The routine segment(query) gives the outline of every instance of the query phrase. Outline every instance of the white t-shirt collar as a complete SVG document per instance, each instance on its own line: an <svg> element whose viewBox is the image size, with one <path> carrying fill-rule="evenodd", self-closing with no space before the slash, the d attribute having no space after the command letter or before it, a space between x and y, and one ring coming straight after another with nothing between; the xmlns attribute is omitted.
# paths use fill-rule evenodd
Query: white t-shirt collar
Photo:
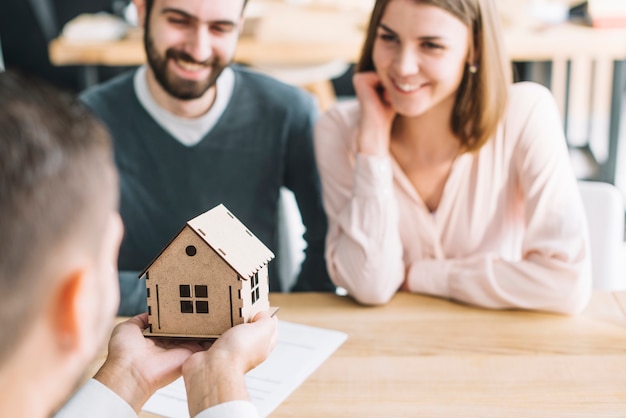
<svg viewBox="0 0 626 418"><path fill-rule="evenodd" d="M208 112L198 118L188 119L177 116L159 106L152 96L148 88L146 74L148 68L144 65L138 68L134 76L134 89L140 103L158 124L182 144L191 147L200 142L215 125L223 114L232 96L234 85L234 71L229 67L225 68L216 81L216 98Z"/></svg>

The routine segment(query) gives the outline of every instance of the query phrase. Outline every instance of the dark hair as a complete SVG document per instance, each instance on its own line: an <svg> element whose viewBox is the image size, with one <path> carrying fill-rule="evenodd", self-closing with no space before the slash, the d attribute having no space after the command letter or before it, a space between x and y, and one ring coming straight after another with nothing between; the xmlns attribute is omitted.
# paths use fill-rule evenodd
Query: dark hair
<svg viewBox="0 0 626 418"><path fill-rule="evenodd" d="M117 182L108 132L85 106L76 99L40 81L9 72L0 73L0 321L0 362L6 359L10 350L14 349L45 301L50 288L51 277L46 277L50 267L56 260L54 251L74 239L81 239L80 244L88 250L98 251L99 236L104 226L101 214L117 205Z"/></svg>
<svg viewBox="0 0 626 418"><path fill-rule="evenodd" d="M450 122L452 130L460 140L466 151L476 151L490 138L494 135L498 125L505 111L508 98L508 88L511 82L511 65L504 49L499 17L493 0L414 0L414 2L436 6L450 13L463 22L469 28L470 34L469 56L478 69L474 75L466 68L458 91ZM375 71L372 55L378 28L387 6L391 0L376 0L367 31L366 38L356 70L358 72Z"/></svg>

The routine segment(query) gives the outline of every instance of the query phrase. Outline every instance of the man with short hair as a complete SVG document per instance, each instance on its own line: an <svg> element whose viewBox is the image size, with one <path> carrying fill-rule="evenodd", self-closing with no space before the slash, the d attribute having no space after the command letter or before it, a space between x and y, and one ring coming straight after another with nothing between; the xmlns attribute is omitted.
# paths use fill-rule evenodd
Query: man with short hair
<svg viewBox="0 0 626 418"><path fill-rule="evenodd" d="M118 212L118 181L107 131L82 103L37 81L8 72L0 74L0 260L0 402L0 417L49 417L69 398L110 334L120 299L115 266L123 228ZM187 391L191 417L202 418L223 416L256 417L256 409L248 400L244 374L266 359L276 340L276 319L260 313L252 322L231 328L209 348L197 342L177 342L144 338L141 331L147 327L147 314L141 314L117 326L111 336L107 359L93 380L89 380L57 415L62 418L81 417L136 417L143 404L155 391L183 375Z"/></svg>
<svg viewBox="0 0 626 418"><path fill-rule="evenodd" d="M145 285L136 276L176 234L188 220L222 202L279 257L270 265L270 290L282 290L277 268L281 252L277 251L279 190L283 185L294 192L306 229L304 237L308 244L298 279L293 289L299 291L335 290L324 267L324 244L327 225L321 199L319 178L312 147L312 128L316 114L313 97L294 87L238 66L231 65L243 23L244 0L135 0L140 22L143 22L145 50L149 64L87 92L81 97L108 126L114 139L115 159L122 179L121 213L126 230L120 253L121 314L132 314L145 310Z"/></svg>

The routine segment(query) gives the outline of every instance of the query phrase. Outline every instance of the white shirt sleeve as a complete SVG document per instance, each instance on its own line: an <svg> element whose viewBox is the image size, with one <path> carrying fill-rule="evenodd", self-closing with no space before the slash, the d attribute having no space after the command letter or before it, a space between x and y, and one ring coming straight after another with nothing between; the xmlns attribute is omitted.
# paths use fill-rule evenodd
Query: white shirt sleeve
<svg viewBox="0 0 626 418"><path fill-rule="evenodd" d="M392 164L389 156L379 157L359 154L352 149L353 123L358 114L339 106L319 119L315 128L315 148L322 185L324 205L328 218L328 231L326 243L326 257L328 270L331 278L336 285L345 288L352 297L364 304L385 304L397 291L404 279L403 249L399 231L398 208L393 186Z"/></svg>
<svg viewBox="0 0 626 418"><path fill-rule="evenodd" d="M55 414L55 418L81 418L85 417L96 418L108 418L112 417L121 418L137 418L137 415L131 406L114 392L98 381L94 379L90 379L84 386L80 388L68 402Z"/></svg>
<svg viewBox="0 0 626 418"><path fill-rule="evenodd" d="M95 379L90 379L53 417L58 418L83 418L88 416L92 418L137 418L136 414L130 405L110 389ZM222 403L200 412L195 418L258 418L259 414L256 408L251 402L238 400Z"/></svg>
<svg viewBox="0 0 626 418"><path fill-rule="evenodd" d="M238 400L223 403L216 405L205 410L196 415L195 418L258 418L259 416L257 409L251 402L247 401Z"/></svg>

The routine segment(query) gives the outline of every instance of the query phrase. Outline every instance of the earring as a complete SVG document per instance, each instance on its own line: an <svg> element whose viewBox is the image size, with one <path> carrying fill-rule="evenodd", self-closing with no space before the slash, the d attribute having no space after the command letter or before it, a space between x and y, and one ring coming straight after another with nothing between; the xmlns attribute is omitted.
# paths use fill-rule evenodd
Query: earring
<svg viewBox="0 0 626 418"><path fill-rule="evenodd" d="M476 74L478 70L478 68L476 64L473 64L469 65L468 69L471 74Z"/></svg>

